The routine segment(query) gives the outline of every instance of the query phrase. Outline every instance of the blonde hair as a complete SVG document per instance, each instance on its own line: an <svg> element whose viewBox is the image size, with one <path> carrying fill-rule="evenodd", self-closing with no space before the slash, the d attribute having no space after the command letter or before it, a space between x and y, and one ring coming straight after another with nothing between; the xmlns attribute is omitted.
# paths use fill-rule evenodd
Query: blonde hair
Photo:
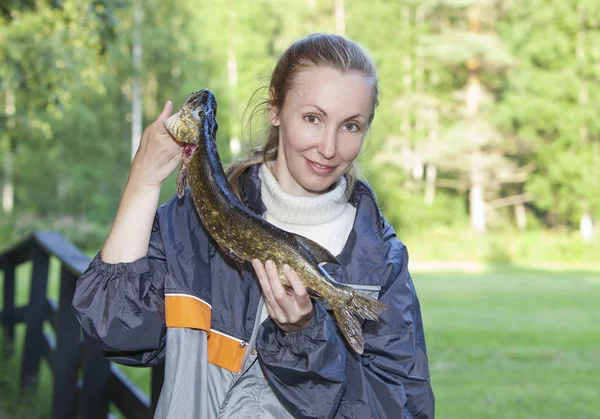
<svg viewBox="0 0 600 419"><path fill-rule="evenodd" d="M372 107L368 122L369 127L373 119L379 94L376 68L372 60L362 48L355 42L338 35L317 33L310 35L295 42L281 55L273 71L270 82L268 99L264 100L255 106L250 116L251 120L260 108L265 111L270 107L278 112L282 109L287 93L291 88L295 80L296 75L304 69L312 66L321 67L331 67L343 73L357 70L372 81ZM271 124L268 130L264 144L260 148L252 150L248 156L230 164L227 171L229 181L235 193L239 196L239 178L250 166L262 162L267 163L277 158L279 138L279 127ZM346 197L349 198L356 182L356 166L354 162L350 167L346 176L348 184Z"/></svg>

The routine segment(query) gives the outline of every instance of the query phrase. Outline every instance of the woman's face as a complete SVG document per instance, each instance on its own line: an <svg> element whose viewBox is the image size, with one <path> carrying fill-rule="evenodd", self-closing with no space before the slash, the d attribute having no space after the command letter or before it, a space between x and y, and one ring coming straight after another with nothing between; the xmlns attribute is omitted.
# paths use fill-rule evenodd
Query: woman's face
<svg viewBox="0 0 600 419"><path fill-rule="evenodd" d="M332 184L336 182L358 155L364 140L372 107L372 86L370 80L360 72L341 73L330 67L313 67L301 71L286 96L283 107L277 115L276 109L270 109L269 113L272 124L279 127L279 147L274 169L275 175L282 189L289 194L303 196L318 194L327 191Z"/></svg>

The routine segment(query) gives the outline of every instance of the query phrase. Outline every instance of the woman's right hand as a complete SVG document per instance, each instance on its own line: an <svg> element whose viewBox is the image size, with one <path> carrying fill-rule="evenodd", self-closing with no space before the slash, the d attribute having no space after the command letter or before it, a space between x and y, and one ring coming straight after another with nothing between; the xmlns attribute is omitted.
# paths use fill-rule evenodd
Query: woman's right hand
<svg viewBox="0 0 600 419"><path fill-rule="evenodd" d="M167 101L160 115L144 130L139 147L134 157L131 167L129 177L129 181L138 185L149 186L161 186L164 181L178 166L181 163L183 154L183 145L175 141L163 125L163 121L167 119L171 114L173 106L172 101Z"/></svg>

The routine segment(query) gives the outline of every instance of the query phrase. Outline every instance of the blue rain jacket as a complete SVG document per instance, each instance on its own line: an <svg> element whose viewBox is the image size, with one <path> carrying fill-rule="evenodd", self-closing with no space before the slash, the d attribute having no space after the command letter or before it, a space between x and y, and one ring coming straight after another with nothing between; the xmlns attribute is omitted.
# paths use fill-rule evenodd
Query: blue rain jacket
<svg viewBox="0 0 600 419"><path fill-rule="evenodd" d="M245 264L242 271L217 248L200 221L188 191L182 200L175 197L157 210L147 256L135 262L112 264L104 263L98 254L78 281L73 307L88 340L100 345L109 359L126 365L151 366L166 361L165 379L156 417L201 418L226 417L231 410L230 395L243 374L250 374L258 361L272 393L288 412L284 415L273 413L271 417L322 418L434 418L434 397L431 386L420 306L408 268L408 251L379 211L373 191L366 183L358 181L349 200L357 209L354 225L344 248L338 258L342 265L323 265L335 280L376 296L388 307L377 321L364 321L364 354L359 356L347 346L334 317L320 301L314 301L315 313L311 324L297 333L285 335L269 317L260 325L258 321L262 307L261 289L250 264ZM266 210L261 200L258 168L255 164L240 179L243 202L256 214L262 215ZM241 417L265 417L266 413L238 412Z"/></svg>

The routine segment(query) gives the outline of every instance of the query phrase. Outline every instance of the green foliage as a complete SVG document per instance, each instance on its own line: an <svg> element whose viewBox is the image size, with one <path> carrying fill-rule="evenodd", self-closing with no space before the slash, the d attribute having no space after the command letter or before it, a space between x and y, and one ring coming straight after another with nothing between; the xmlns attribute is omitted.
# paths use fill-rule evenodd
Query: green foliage
<svg viewBox="0 0 600 419"><path fill-rule="evenodd" d="M468 200L469 168L476 150L486 170L486 200L528 192L534 197L527 203L529 226L534 230L548 228L565 231L573 242L582 214L591 214L596 223L600 216L600 102L600 55L599 4L592 0L553 2L542 0L520 2L472 0L390 1L365 2L345 0L345 34L363 45L374 59L379 71L380 104L361 159L387 218L403 236L468 229ZM132 78L132 0L5 1L0 10L0 160L14 165L15 208L12 216L3 216L0 226L1 245L29 233L33 227L58 228L84 248L99 246L115 214L128 173L130 161ZM154 120L167 98L178 108L191 91L206 86L215 92L219 102L218 148L223 162L231 161L230 141L234 136L258 146L264 135L255 119L251 133L242 126L242 115L253 93L265 86L278 56L293 41L311 32L336 32L336 2L245 0L229 6L216 0L170 3L151 0L143 2L143 126ZM486 260L513 260L514 256L501 239L494 245L492 237L514 227L512 207L489 212L490 244L482 251L466 252ZM476 118L464 117L465 87L468 76L465 61L474 57L481 62L479 73L484 95ZM424 202L425 177L412 169L436 166L438 183L434 202L428 207ZM509 173L522 166L534 168L524 183L503 183ZM174 195L174 175L164 185L159 202L164 203ZM478 13L481 25L478 35L469 33L469 13ZM256 104L266 97L266 88L256 94ZM593 257L584 250L568 258ZM442 250L422 254L443 258ZM238 80L229 78L234 63ZM482 140L474 147L471 139L477 136ZM0 173L0 181L4 184L7 173ZM560 243L565 238L548 234Z"/></svg>
<svg viewBox="0 0 600 419"><path fill-rule="evenodd" d="M436 227L405 232L401 230L398 234L399 238L407 245L413 261L433 261L460 262L479 261L485 263L508 263L528 266L537 265L550 267L557 263L570 264L593 264L598 262L597 256L600 252L600 241L596 239L587 243L582 241L576 232L562 231L547 231L539 229L532 229L524 232L518 230L513 226L506 227L501 231L496 231L490 234L481 235L466 228L436 226Z"/></svg>
<svg viewBox="0 0 600 419"><path fill-rule="evenodd" d="M534 195L536 208L543 212L547 224L576 227L582 214L589 212L598 216L600 212L600 191L598 181L600 177L600 125L596 116L600 110L600 102L591 98L600 97L600 76L597 65L599 54L596 42L600 36L597 18L598 2L585 1L550 3L542 1L516 3L501 22L499 33L513 47L519 63L508 79L503 102L499 104L498 121L521 139L524 145L520 158L535 162L536 168L525 188Z"/></svg>
<svg viewBox="0 0 600 419"><path fill-rule="evenodd" d="M368 181L375 191L380 208L389 223L393 225L398 236L401 240L423 230L423 226L430 226L435 225L458 229L468 225L468 217L465 211L465 203L462 198L444 191L439 191L433 204L429 207L425 204L423 194L414 194L414 186L409 179L405 179L391 167L382 167L370 174Z"/></svg>

